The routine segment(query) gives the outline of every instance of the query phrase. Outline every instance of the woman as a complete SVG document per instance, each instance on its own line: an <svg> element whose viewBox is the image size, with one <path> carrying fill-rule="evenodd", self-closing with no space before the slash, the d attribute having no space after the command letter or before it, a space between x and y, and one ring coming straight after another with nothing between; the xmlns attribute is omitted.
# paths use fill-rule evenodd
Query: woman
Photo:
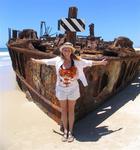
<svg viewBox="0 0 140 150"><path fill-rule="evenodd" d="M61 111L61 116L64 129L64 133L62 139L63 142L68 141L68 142L72 142L74 139L73 133L74 117L74 112L76 101L80 96L79 87L79 85L77 79L80 79L85 87L86 85L87 87L87 81L83 71L83 68L88 66L97 65L106 65L107 63L108 62L104 60L100 61L94 61L81 59L74 55L75 49L72 44L73 43L66 42L60 47L60 51L61 55L51 59L40 59L42 60L36 59L31 59L39 63L43 63L49 65L54 65L56 68L57 79L56 86L56 96L58 99L60 103Z"/></svg>

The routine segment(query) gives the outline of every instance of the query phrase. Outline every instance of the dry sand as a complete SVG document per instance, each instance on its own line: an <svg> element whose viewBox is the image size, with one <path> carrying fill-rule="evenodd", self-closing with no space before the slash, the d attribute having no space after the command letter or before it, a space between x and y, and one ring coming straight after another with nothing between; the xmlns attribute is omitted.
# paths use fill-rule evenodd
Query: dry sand
<svg viewBox="0 0 140 150"><path fill-rule="evenodd" d="M140 75L125 89L108 100L106 103L83 119L77 122L74 129L76 140L72 143L62 143L60 134L59 127L56 122L51 119L35 104L27 100L24 93L19 89L15 80L15 75L12 69L10 59L6 65L0 66L0 150L103 150L101 149L108 150L140 150L140 85ZM58 133L53 132L53 130L58 131Z"/></svg>

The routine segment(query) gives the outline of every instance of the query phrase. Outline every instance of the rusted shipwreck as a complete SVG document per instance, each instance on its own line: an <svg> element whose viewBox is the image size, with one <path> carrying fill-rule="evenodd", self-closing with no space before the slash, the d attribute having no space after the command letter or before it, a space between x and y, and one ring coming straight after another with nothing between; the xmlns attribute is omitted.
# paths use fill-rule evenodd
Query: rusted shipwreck
<svg viewBox="0 0 140 150"><path fill-rule="evenodd" d="M47 114L58 123L60 122L61 112L59 102L55 96L55 83L56 81L55 68L52 66L41 65L37 63L31 61L30 58L44 59L45 58L51 58L59 55L59 48L65 41L69 41L73 43L76 49L76 55L79 55L83 58L93 60L99 60L105 57L109 62L106 67L100 66L88 67L84 69L85 74L88 81L88 87L84 88L81 82L79 80L81 96L78 100L76 105L75 112L76 120L84 116L88 113L96 108L102 103L110 97L130 83L135 77L137 75L140 62L140 54L136 52L133 47L133 42L129 39L125 37L119 37L111 41L105 41L99 37L94 36L94 24L89 24L89 36L79 36L74 32L67 28L64 34L60 34L55 36L50 36L48 32L42 33L42 29L41 32L40 38L38 38L37 34L34 30L26 29L22 31L14 30L9 30L9 40L7 44L12 62L13 68L16 74L16 79L20 88L25 92L28 99L32 100L42 106ZM70 18L77 19L77 7L70 7L69 10L67 21L72 20ZM59 25L65 26L63 20L59 20ZM44 24L46 22L41 22L41 30ZM84 28L84 25L81 26Z"/></svg>

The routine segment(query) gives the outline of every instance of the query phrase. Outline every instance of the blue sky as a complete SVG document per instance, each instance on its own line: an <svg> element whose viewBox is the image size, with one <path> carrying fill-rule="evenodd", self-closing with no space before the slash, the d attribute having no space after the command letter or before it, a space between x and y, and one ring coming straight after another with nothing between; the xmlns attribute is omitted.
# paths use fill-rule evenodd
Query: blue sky
<svg viewBox="0 0 140 150"><path fill-rule="evenodd" d="M0 5L0 47L6 47L6 43L8 40L8 27L21 30L26 28L30 28L36 30L39 36L40 25L40 21L44 20L48 26L52 26L52 33L56 32L61 33L57 29L58 20L67 17L68 13L68 8L75 5L78 9L78 14L77 18L84 19L86 24L86 28L85 32L79 33L83 35L88 35L89 30L87 26L91 23L95 23L95 36L100 36L106 41L111 41L120 36L125 36L131 39L134 43L134 47L140 47L140 8L139 10L140 4L140 0L20 0L22 1L16 0L1 0Z"/></svg>

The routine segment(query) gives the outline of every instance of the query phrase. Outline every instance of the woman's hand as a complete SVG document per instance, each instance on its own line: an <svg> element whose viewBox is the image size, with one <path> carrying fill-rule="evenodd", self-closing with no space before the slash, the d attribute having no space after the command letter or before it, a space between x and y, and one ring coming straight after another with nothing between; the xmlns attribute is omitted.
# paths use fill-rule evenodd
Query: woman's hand
<svg viewBox="0 0 140 150"><path fill-rule="evenodd" d="M43 62L39 59L37 59L31 58L31 61L41 64L43 64Z"/></svg>
<svg viewBox="0 0 140 150"><path fill-rule="evenodd" d="M104 60L100 61L100 65L104 65L104 66L108 64L108 61L106 59L102 59Z"/></svg>
<svg viewBox="0 0 140 150"><path fill-rule="evenodd" d="M108 61L105 59L104 59L100 61L93 61L93 64L94 66L98 66L103 65L104 66L108 64Z"/></svg>
<svg viewBox="0 0 140 150"><path fill-rule="evenodd" d="M37 61L33 58L31 58L31 61Z"/></svg>

